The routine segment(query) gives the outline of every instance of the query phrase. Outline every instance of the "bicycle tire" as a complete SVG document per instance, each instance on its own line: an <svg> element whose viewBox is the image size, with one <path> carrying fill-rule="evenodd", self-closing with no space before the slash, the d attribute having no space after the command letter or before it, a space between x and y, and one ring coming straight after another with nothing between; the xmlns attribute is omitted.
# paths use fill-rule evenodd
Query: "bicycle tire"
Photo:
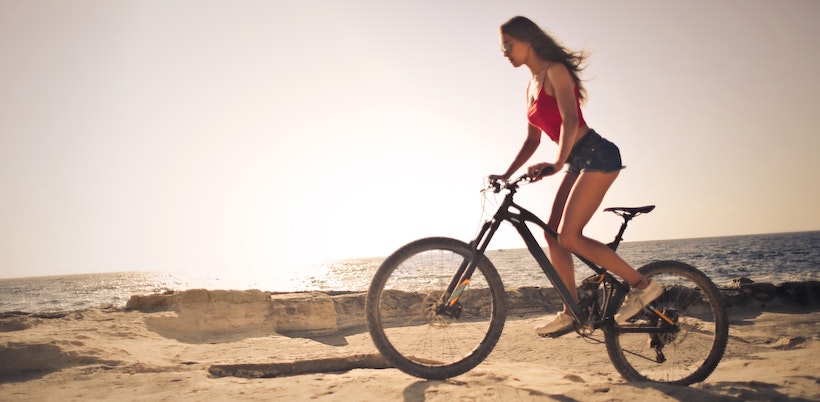
<svg viewBox="0 0 820 402"><path fill-rule="evenodd" d="M675 261L658 261L643 266L638 271L662 285L665 291L653 304L656 308L675 321L680 328L679 332L668 332L653 336L646 333L627 333L623 329L633 326L662 326L656 315L645 309L622 327L617 324L605 328L605 342L609 356L616 369L626 380L687 385L703 381L714 371L723 356L727 344L729 323L728 314L717 287L705 274L690 265ZM662 343L661 355L651 346Z"/></svg>
<svg viewBox="0 0 820 402"><path fill-rule="evenodd" d="M462 308L458 319L439 314L434 310L461 263L472 258L472 252L466 243L452 238L433 237L418 240L401 247L384 261L373 277L366 299L366 318L369 331L374 344L388 362L407 374L426 379L445 379L465 373L481 363L495 347L503 328L506 316L506 297L502 281L492 263L483 254L468 287L461 295L458 302Z"/></svg>

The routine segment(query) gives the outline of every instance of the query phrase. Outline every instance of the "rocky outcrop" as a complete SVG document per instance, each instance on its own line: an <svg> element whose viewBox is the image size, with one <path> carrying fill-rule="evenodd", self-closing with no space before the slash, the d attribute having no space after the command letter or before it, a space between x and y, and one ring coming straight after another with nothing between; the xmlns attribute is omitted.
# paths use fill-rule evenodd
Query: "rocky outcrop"
<svg viewBox="0 0 820 402"><path fill-rule="evenodd" d="M186 291L142 296L132 296L125 309L149 312L168 312L168 314L152 315L145 320L150 329L165 336L189 342L207 342L232 336L268 335L275 333L297 336L311 336L331 334L341 330L364 327L366 323L365 312L366 294L361 292L341 292L267 293L256 290L236 291L195 289ZM741 277L720 289L728 308L748 308L784 305L820 305L820 281L790 282L781 284L757 283ZM507 314L521 314L556 311L561 308L562 302L553 288L522 287L507 290ZM396 311L397 320L412 318L412 306L421 304L424 295L393 291L389 296Z"/></svg>
<svg viewBox="0 0 820 402"><path fill-rule="evenodd" d="M163 294L143 296L132 296L126 305L126 310L136 310L146 312L169 311L167 315L153 315L146 318L148 328L164 336L188 342L210 342L217 338L234 336L267 335L275 333L307 336L328 334L337 332L337 316L334 303L328 295L316 292L306 293L271 294L256 290L236 291L195 289L179 292L167 292Z"/></svg>
<svg viewBox="0 0 820 402"><path fill-rule="evenodd" d="M780 305L803 306L820 304L820 281L785 282L778 285L767 283L758 283L746 278L737 278L727 285L721 287L721 292L725 302L729 308L767 307Z"/></svg>

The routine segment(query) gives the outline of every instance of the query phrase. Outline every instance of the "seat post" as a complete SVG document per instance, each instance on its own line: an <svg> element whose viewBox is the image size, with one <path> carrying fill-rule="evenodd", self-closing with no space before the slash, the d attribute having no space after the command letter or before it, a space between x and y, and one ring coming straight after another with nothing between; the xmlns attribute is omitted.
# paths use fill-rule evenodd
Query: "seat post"
<svg viewBox="0 0 820 402"><path fill-rule="evenodd" d="M633 208L633 207L628 208L620 207L613 207L604 209L605 212L612 212L619 216L621 216L624 220L617 235L615 237L614 241L607 245L613 250L616 250L618 246L623 239L623 235L626 229L628 222L633 218L639 215L651 212L656 207L653 205L648 205L646 206Z"/></svg>
<svg viewBox="0 0 820 402"><path fill-rule="evenodd" d="M619 231L612 242L607 245L614 251L616 250L620 243L623 239L623 235L627 227L628 223L635 215L625 213L621 214L617 214L625 220L621 225Z"/></svg>

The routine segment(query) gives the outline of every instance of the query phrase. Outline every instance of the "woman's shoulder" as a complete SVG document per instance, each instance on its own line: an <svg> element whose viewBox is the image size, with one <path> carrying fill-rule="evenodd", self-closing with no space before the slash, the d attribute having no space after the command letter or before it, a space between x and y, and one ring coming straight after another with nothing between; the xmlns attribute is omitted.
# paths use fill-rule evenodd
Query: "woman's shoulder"
<svg viewBox="0 0 820 402"><path fill-rule="evenodd" d="M547 69L547 76L550 83L553 88L557 87L570 85L574 87L575 83L575 80L567 67L563 63L557 62L552 62L550 66Z"/></svg>
<svg viewBox="0 0 820 402"><path fill-rule="evenodd" d="M570 72L566 65L560 62L554 61L549 63L546 69L547 75L551 78L555 76L561 76L563 75L572 77L571 76Z"/></svg>

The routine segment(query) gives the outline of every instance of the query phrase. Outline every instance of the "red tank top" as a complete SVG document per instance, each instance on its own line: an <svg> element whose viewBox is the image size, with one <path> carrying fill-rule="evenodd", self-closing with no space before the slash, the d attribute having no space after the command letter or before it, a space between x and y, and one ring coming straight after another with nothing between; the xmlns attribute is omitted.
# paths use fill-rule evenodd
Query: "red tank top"
<svg viewBox="0 0 820 402"><path fill-rule="evenodd" d="M547 94L542 86L536 101L529 106L527 114L529 122L534 126L540 129L548 135L553 141L558 142L560 134L561 125L563 121L559 111L556 98ZM578 91L576 89L575 94L576 106L579 120L578 127L586 125L580 106Z"/></svg>

